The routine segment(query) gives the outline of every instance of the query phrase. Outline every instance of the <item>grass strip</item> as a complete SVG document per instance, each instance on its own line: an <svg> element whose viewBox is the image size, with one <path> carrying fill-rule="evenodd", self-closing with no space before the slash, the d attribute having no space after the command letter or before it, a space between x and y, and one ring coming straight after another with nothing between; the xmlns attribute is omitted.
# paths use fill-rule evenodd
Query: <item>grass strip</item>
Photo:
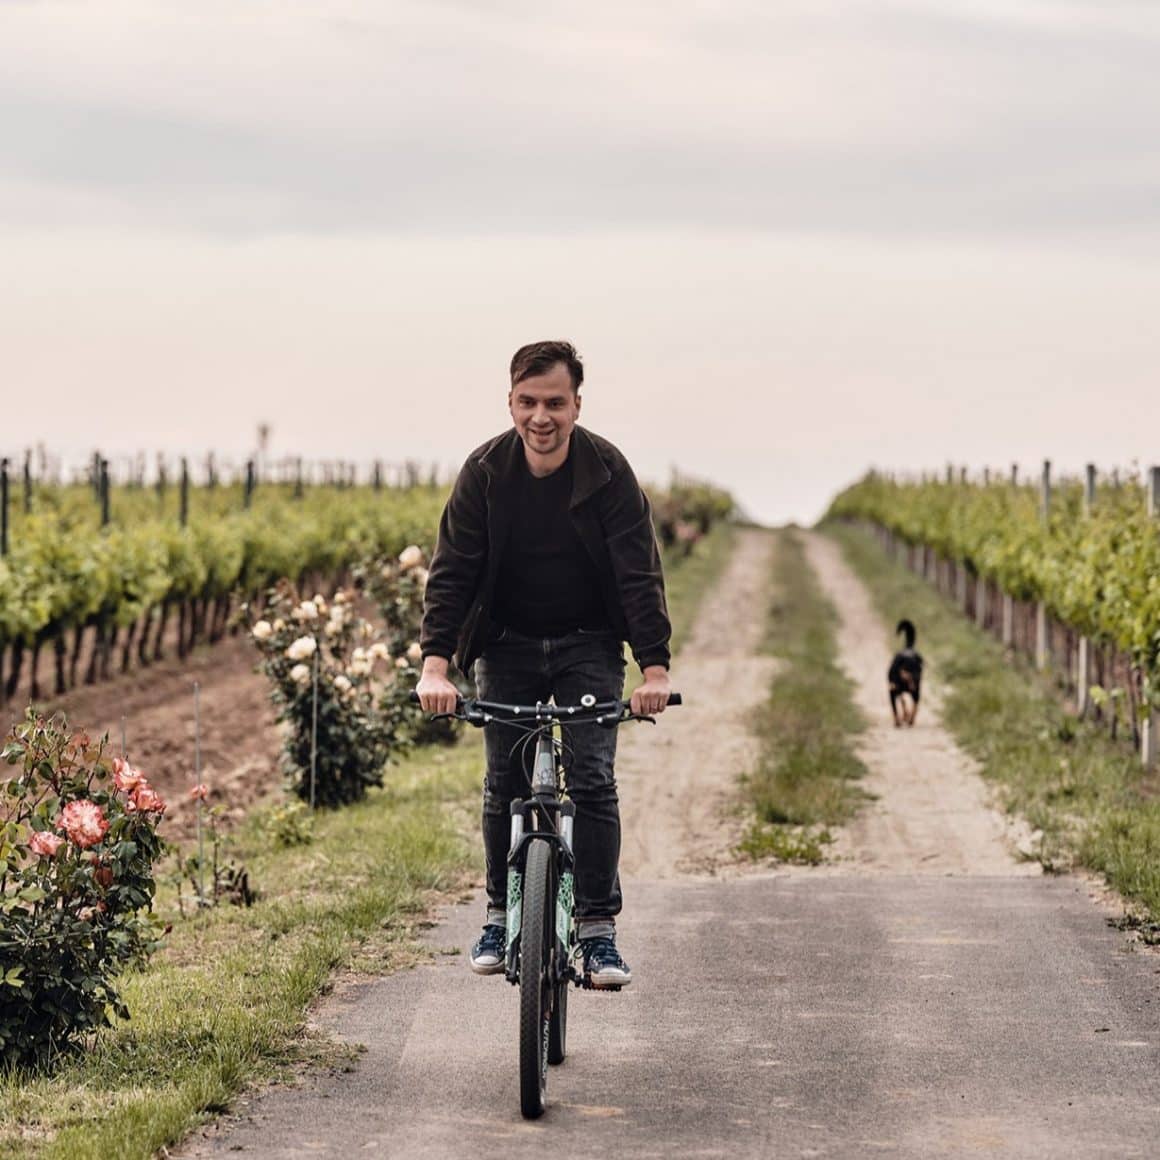
<svg viewBox="0 0 1160 1160"><path fill-rule="evenodd" d="M664 560L666 595L673 632L671 647L674 655L679 651L691 628L702 597L721 575L733 552L737 531L736 525L722 521L715 524L707 535L698 542L688 556L681 557L673 555Z"/></svg>
<svg viewBox="0 0 1160 1160"><path fill-rule="evenodd" d="M826 530L841 544L852 567L865 582L888 625L904 614L917 623L923 655L945 690L944 721L962 748L979 760L984 778L1002 787L1006 809L1023 816L1037 831L1036 854L1047 870L1065 870L1076 864L1099 873L1123 896L1139 904L1146 936L1160 931L1160 776L1143 770L1136 755L1110 741L1102 728L1080 721L1062 705L1050 686L1019 659L1008 658L1000 644L979 630L927 584L887 556L867 531L836 523Z"/></svg>
<svg viewBox="0 0 1160 1160"><path fill-rule="evenodd" d="M738 849L753 858L773 857L781 861L814 864L823 860L823 846L832 840L829 828L850 818L866 795L856 783L866 770L853 748L853 738L865 725L852 697L852 684L838 665L837 612L823 592L807 557L800 537L792 528L778 531L774 555L774 585L765 643L766 650L783 660L758 726L762 749L757 769L744 783L756 816Z"/></svg>
<svg viewBox="0 0 1160 1160"><path fill-rule="evenodd" d="M123 980L132 1021L96 1035L90 1048L46 1076L0 1075L0 1154L16 1157L146 1157L181 1138L198 1121L223 1110L244 1083L277 1075L288 1063L325 1056L335 1048L302 1032L309 1006L325 988L336 967L386 968L417 956L411 932L435 893L458 885L468 859L462 804L477 790L480 765L480 737L473 733L458 746L418 753L388 773L388 784L364 802L317 818L311 844L279 850L261 830L261 811L239 834L235 856L243 858L261 898L248 910L226 905L176 922L164 948L143 971ZM157 910L172 913L173 891L161 891Z"/></svg>

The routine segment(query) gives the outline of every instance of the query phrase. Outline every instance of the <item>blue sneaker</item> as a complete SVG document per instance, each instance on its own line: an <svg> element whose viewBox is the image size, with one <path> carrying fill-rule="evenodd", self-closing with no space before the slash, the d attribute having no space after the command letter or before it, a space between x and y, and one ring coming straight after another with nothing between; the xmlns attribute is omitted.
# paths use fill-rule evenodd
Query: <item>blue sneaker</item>
<svg viewBox="0 0 1160 1160"><path fill-rule="evenodd" d="M614 938L607 936L595 936L579 940L579 949L583 959L582 972L590 986L597 989L608 988L620 988L631 983L632 975L627 963L623 960L617 950Z"/></svg>
<svg viewBox="0 0 1160 1160"><path fill-rule="evenodd" d="M506 944L506 927L495 924L484 925L482 934L470 952L470 967L476 974L487 975L503 972L505 968Z"/></svg>

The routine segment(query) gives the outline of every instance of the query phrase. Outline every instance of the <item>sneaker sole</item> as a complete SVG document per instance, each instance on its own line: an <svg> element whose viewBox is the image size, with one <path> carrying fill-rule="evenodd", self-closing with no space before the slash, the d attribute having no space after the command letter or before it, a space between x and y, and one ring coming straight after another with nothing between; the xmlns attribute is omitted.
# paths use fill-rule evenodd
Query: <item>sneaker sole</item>
<svg viewBox="0 0 1160 1160"><path fill-rule="evenodd" d="M610 973L602 974L589 974L588 978L590 986L595 989L618 989L630 985L632 981L632 974Z"/></svg>
<svg viewBox="0 0 1160 1160"><path fill-rule="evenodd" d="M469 960L470 967L473 972L479 975L489 975L501 973L505 970L505 964L502 960L492 964L477 964L474 960Z"/></svg>

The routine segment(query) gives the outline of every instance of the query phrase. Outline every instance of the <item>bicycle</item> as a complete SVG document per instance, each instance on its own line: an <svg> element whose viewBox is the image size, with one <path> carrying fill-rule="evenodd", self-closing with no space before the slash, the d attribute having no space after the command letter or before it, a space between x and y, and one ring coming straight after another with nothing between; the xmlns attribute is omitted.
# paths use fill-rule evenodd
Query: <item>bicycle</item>
<svg viewBox="0 0 1160 1160"><path fill-rule="evenodd" d="M461 698L454 714L435 714L432 719L458 719L476 727L503 725L518 730L521 758L535 744L529 780L530 797L512 801L507 888L507 941L505 977L520 989L519 1047L521 1112L525 1118L538 1118L545 1111L548 1065L560 1065L566 1057L568 984L592 990L591 982L574 964L577 942L573 913L574 898L572 842L575 806L566 796L566 746L555 734L556 726L592 723L610 729L632 720L655 722L654 717L632 714L628 701L614 700L600 702L591 694L583 696L579 706L559 706L548 703L520 706ZM671 694L667 705L681 705L681 694Z"/></svg>

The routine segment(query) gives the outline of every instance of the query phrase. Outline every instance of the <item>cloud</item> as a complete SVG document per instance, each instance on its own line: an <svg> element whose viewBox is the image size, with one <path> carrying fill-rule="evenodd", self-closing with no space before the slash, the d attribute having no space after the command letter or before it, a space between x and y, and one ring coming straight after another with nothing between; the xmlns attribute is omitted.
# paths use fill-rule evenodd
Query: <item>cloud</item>
<svg viewBox="0 0 1160 1160"><path fill-rule="evenodd" d="M665 228L845 232L896 236L1115 233L1158 224L1160 165L1153 148L1152 113L1160 98L1151 19L1140 6L1038 3L922 5L836 1L708 9L692 2L628 7L595 2L578 18L573 6L422 4L295 6L203 4L196 9L122 3L95 8L49 4L5 10L0 56L1 209L15 227L114 225L235 235L440 231L455 234Z"/></svg>

